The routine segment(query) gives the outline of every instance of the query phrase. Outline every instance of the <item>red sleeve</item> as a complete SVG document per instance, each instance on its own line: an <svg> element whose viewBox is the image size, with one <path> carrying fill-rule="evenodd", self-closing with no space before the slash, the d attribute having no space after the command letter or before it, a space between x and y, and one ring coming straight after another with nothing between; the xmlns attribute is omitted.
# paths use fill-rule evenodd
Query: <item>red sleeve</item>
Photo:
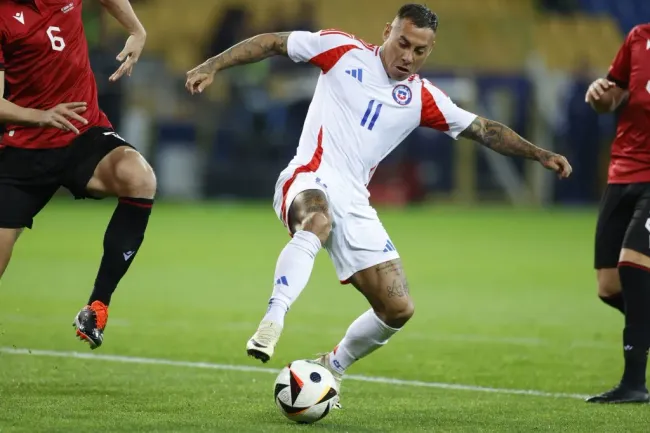
<svg viewBox="0 0 650 433"><path fill-rule="evenodd" d="M4 29L0 31L0 71L4 71L5 67L4 50L3 48L5 44L6 36Z"/></svg>
<svg viewBox="0 0 650 433"><path fill-rule="evenodd" d="M361 49L358 41L354 39L352 35L335 30L323 30L319 32L294 31L289 36L287 44L287 49L289 57L296 62L303 62L307 61L319 67L325 73L332 69L341 58L349 51L355 49Z"/></svg>
<svg viewBox="0 0 650 433"><path fill-rule="evenodd" d="M620 87L624 89L628 88L630 74L631 52L631 47L634 36L636 32L636 28L633 28L629 33L613 61L609 69L608 78L609 80L615 82Z"/></svg>
<svg viewBox="0 0 650 433"><path fill-rule="evenodd" d="M421 91L422 103L420 126L431 128L445 133L456 140L460 133L467 129L470 125L478 116L459 107L442 91L425 79L423 82Z"/></svg>

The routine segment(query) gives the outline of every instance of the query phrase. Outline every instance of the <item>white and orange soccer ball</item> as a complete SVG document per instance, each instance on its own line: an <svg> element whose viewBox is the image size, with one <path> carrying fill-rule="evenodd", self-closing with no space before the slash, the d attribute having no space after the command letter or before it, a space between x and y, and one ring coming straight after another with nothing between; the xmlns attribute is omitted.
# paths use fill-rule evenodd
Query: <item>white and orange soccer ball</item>
<svg viewBox="0 0 650 433"><path fill-rule="evenodd" d="M313 361L305 360L296 360L284 367L276 379L274 387L274 398L279 409L288 419L300 423L313 423L325 417L336 403L337 399L336 383L334 377L327 369Z"/></svg>

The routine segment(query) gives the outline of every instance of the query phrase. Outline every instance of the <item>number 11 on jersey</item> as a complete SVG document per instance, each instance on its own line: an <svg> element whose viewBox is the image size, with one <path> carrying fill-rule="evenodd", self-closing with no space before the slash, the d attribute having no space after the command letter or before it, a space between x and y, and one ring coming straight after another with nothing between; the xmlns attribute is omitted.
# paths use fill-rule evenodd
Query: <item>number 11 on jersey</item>
<svg viewBox="0 0 650 433"><path fill-rule="evenodd" d="M368 123L367 129L371 131L379 117L383 104L380 103L375 106L375 100L370 100L366 111L361 121L361 126L365 128L368 121L368 119L373 111L374 107L374 115L373 113L369 125Z"/></svg>

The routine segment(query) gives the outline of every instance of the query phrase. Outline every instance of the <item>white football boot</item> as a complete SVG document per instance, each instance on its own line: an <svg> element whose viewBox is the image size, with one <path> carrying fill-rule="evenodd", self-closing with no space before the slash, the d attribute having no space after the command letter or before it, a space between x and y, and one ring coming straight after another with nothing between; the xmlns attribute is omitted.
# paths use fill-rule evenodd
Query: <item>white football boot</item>
<svg viewBox="0 0 650 433"><path fill-rule="evenodd" d="M282 326L275 322L269 321L262 321L254 335L248 340L246 348L248 355L260 360L264 363L268 362L273 355L275 347L281 335L282 330Z"/></svg>

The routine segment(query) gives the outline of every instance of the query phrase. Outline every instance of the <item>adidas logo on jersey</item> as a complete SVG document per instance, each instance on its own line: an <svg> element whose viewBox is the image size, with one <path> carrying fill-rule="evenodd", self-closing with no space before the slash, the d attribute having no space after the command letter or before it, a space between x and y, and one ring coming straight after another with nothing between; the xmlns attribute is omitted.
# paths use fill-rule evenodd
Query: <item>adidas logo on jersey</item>
<svg viewBox="0 0 650 433"><path fill-rule="evenodd" d="M74 3L72 2L62 8L61 7L61 11L64 13L66 13L68 12L74 8Z"/></svg>
<svg viewBox="0 0 650 433"><path fill-rule="evenodd" d="M345 73L352 76L352 77L357 79L360 83L361 81L362 83L363 69L360 68L356 69L346 70Z"/></svg>

